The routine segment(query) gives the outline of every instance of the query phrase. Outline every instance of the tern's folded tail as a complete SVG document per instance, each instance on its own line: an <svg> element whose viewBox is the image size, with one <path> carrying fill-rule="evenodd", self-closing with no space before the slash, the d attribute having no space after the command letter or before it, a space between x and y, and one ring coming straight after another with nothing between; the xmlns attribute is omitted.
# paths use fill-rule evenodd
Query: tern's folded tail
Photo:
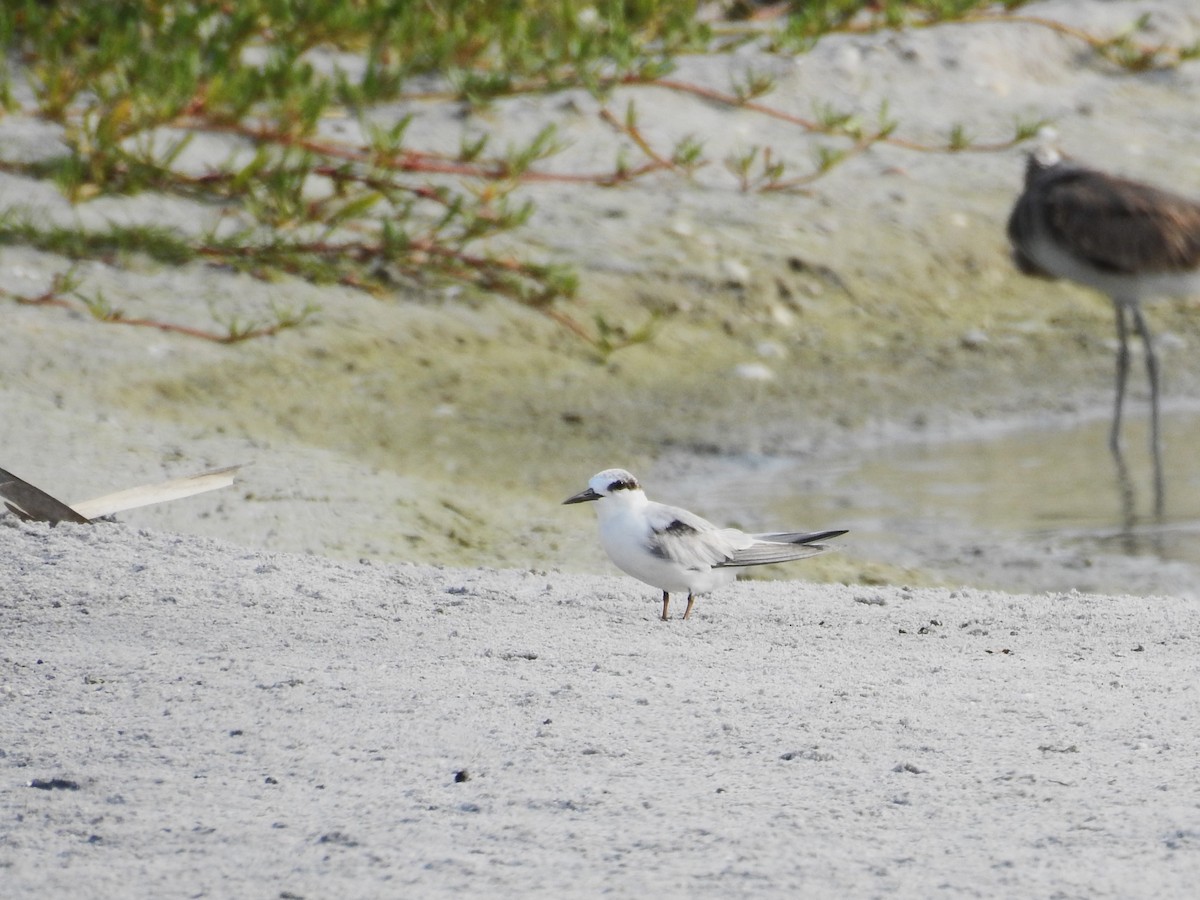
<svg viewBox="0 0 1200 900"><path fill-rule="evenodd" d="M846 530L833 530L821 532L772 534L755 535L756 541L749 547L737 551L718 566L722 567L740 567L771 564L801 559L821 553L830 548L818 542L845 534Z"/></svg>

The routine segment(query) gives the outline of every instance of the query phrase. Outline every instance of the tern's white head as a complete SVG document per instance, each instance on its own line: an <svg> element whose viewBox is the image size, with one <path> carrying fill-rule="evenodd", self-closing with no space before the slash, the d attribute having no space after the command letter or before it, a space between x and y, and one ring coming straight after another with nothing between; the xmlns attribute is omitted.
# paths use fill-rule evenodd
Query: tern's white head
<svg viewBox="0 0 1200 900"><path fill-rule="evenodd" d="M626 470L617 468L600 471L590 479L586 489L566 499L563 503L570 504L608 499L614 500L621 505L630 504L636 505L645 502L645 495L636 477Z"/></svg>

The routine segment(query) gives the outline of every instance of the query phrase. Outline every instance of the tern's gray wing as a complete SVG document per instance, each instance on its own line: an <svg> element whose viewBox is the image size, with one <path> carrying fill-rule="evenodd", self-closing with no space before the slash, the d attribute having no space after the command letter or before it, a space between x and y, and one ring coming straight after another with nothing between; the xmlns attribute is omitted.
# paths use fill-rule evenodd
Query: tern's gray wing
<svg viewBox="0 0 1200 900"><path fill-rule="evenodd" d="M686 510L652 502L645 511L650 528L649 549L654 555L691 569L704 569L725 565L732 555L751 543L751 537L735 529L720 529L708 521Z"/></svg>

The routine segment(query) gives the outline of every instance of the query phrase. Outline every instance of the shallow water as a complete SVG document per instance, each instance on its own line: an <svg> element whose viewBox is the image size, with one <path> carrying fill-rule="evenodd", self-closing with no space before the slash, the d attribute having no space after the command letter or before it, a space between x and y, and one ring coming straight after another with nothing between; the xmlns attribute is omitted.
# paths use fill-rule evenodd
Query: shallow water
<svg viewBox="0 0 1200 900"><path fill-rule="evenodd" d="M777 527L848 527L847 548L856 558L921 569L946 581L1015 590L1084 590L1117 593L1195 593L1200 590L1200 469L1195 448L1200 445L1200 412L1164 415L1164 514L1155 516L1146 423L1131 415L1125 431L1125 462L1129 478L1124 482L1107 446L1108 420L1100 418L1066 427L1028 427L967 439L937 439L860 453L838 461L818 463L779 458L744 458L705 472L703 491L695 479L685 486L688 501L710 512L743 516L739 524L757 531Z"/></svg>

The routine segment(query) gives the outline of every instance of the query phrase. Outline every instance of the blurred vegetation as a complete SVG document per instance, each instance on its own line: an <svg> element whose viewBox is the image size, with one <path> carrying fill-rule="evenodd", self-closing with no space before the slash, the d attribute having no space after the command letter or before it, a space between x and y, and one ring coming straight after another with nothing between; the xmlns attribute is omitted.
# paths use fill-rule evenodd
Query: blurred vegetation
<svg viewBox="0 0 1200 900"><path fill-rule="evenodd" d="M172 264L200 258L266 277L278 273L385 294L401 279L460 281L549 312L581 335L610 349L615 344L611 327L593 334L553 309L556 300L573 295L577 282L569 268L520 255L487 253L488 239L521 227L533 209L517 192L523 181L544 176L536 166L559 148L552 126L519 146L492 153L486 137L466 143L452 155L412 146L406 117L386 128L373 124L370 112L382 103L438 99L480 105L514 93L582 87L605 99L615 87L653 84L793 121L801 129L846 139L840 149L821 148L810 172L787 172L768 147L724 163L743 190L795 189L878 141L947 152L1002 147L1031 136L1038 123L1023 123L1008 141L978 149L953 125L944 146L923 147L899 139L885 108L870 128L851 113L827 109L809 121L763 105L771 80L754 74L724 93L669 80L673 60L681 54L722 52L755 40L772 53L803 53L828 33L1010 18L1024 0L804 0L768 6L746 1L698 4L695 0L217 0L58 0L8 0L0 9L0 41L5 49L0 101L7 110L40 116L62 125L66 153L35 163L0 162L0 170L52 180L72 202L151 190L229 209L239 227L205 235L115 224L99 235L40 225L31 211L12 209L0 216L0 242L42 247L75 259L109 259L137 251ZM605 120L645 157L639 166L619 158L611 171L556 177L606 187L666 169L686 176L702 163L703 138L688 137L672 148L654 148L642 137L632 102L622 118L604 108ZM1130 69L1176 64L1197 49L1142 48L1134 38L1143 21L1113 40L1074 35ZM233 134L253 150L214 161L199 175L178 162L199 134ZM311 311L274 311L261 323L241 323L210 336L236 341L303 323ZM333 140L321 126L333 119L357 121L365 138L355 143ZM107 303L74 295L87 309L110 321L125 321ZM21 299L69 304L71 294ZM31 89L33 108L16 99Z"/></svg>

